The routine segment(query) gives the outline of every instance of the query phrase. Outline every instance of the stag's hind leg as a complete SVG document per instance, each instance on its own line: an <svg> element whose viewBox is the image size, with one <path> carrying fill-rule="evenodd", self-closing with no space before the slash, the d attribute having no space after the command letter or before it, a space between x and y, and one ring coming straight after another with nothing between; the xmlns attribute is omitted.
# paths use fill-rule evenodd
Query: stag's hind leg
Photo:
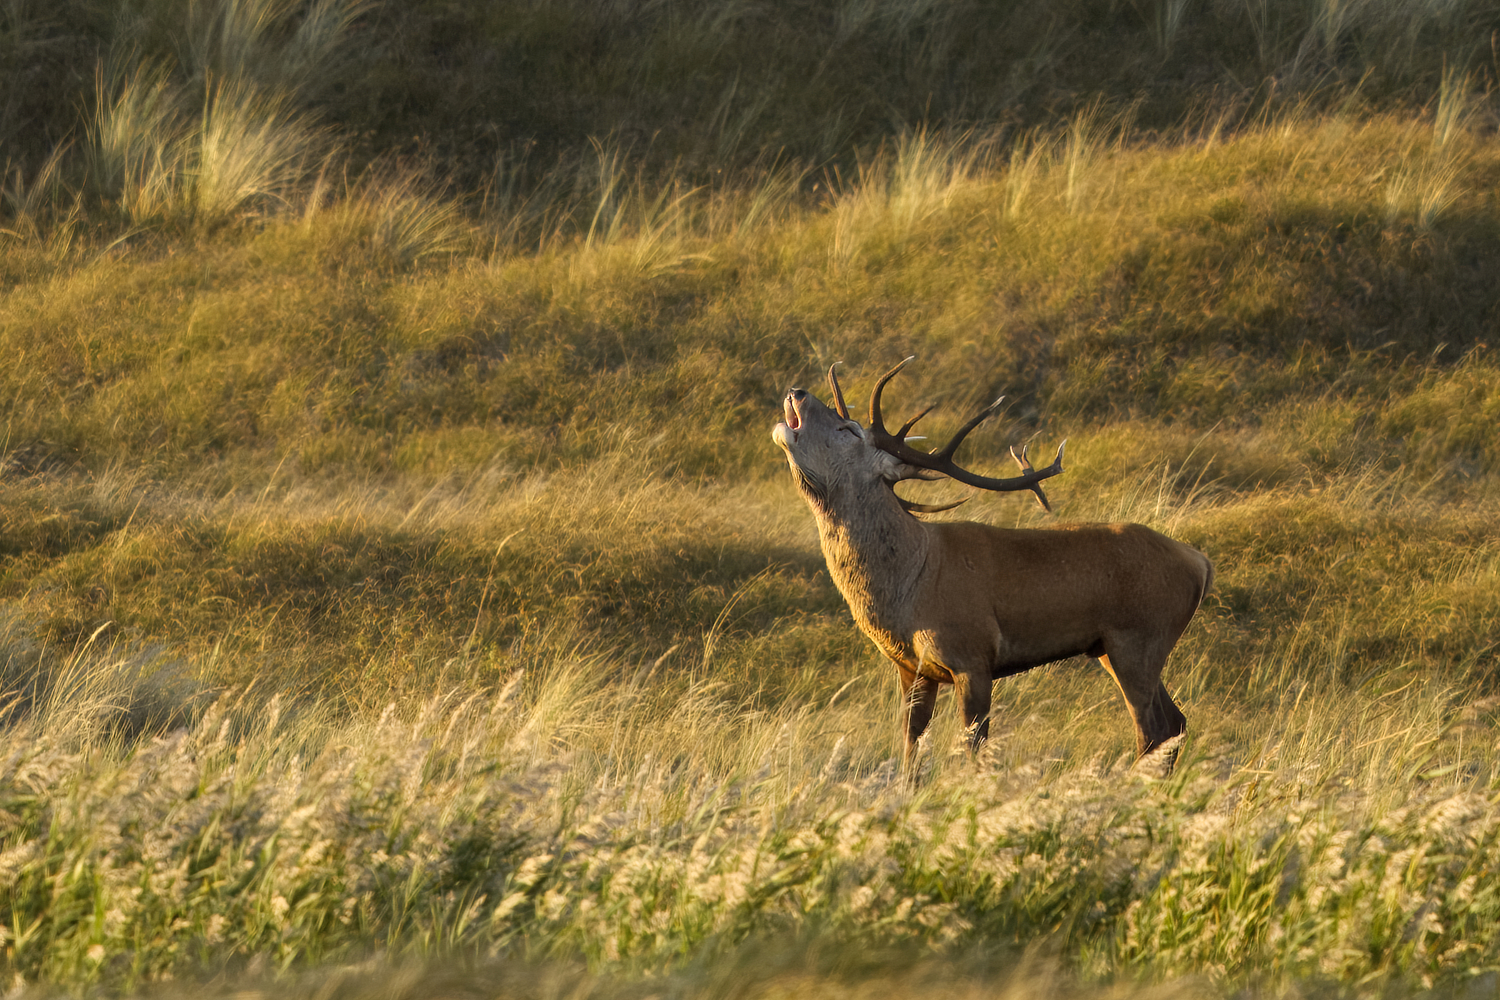
<svg viewBox="0 0 1500 1000"><path fill-rule="evenodd" d="M1136 727L1138 755L1144 756L1168 740L1185 732L1186 720L1161 681L1160 676L1170 649L1158 650L1149 645L1142 647L1128 642L1106 643L1106 652L1099 657L1099 662L1111 675L1122 693Z"/></svg>

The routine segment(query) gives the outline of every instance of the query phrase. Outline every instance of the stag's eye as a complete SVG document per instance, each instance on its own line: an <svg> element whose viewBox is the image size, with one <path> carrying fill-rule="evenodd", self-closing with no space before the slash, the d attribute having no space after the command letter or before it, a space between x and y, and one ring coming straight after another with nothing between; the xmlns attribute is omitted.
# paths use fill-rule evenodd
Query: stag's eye
<svg viewBox="0 0 1500 1000"><path fill-rule="evenodd" d="M840 425L839 430L846 432L857 438L859 437L859 433L854 428L847 425Z"/></svg>

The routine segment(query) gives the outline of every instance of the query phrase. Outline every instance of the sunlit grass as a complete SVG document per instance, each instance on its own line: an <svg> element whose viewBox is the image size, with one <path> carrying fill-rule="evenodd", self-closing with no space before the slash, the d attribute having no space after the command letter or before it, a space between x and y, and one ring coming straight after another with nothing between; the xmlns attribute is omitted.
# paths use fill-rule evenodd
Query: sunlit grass
<svg viewBox="0 0 1500 1000"><path fill-rule="evenodd" d="M302 470L341 467L373 474L504 458L521 466L599 456L606 423L647 424L674 437L665 461L693 474L755 467L764 449L737 429L789 383L836 360L877 366L890 357L926 352L910 391L949 402L936 421L975 400L1007 391L1034 430L1038 414L1154 418L1245 427L1307 403L1324 414L1371 392L1375 409L1401 407L1399 394L1428 378L1447 383L1449 368L1423 369L1421 357L1452 361L1485 341L1494 229L1481 192L1494 158L1461 129L1438 144L1438 125L1383 119L1284 121L1211 141L1140 149L1090 136L1104 125L1081 122L1066 136L1038 136L1003 164L990 160L983 136L948 142L917 133L826 204L796 194L788 175L771 173L743 192L669 185L657 190L601 150L599 186L573 201L511 205L518 217L467 216L414 173L393 170L338 184L325 168L302 194L223 176L224 207L295 203L297 211L193 251L218 278L206 288L164 237L141 238L140 250L85 269L81 248L26 265L45 270L13 291L0 323L7 351L65 366L71 385L30 383L26 367L5 372L13 439L157 460L260 448L293 453ZM1398 424L1379 419L1351 428L1354 438L1431 470L1445 462L1487 463L1490 432L1440 445L1390 433ZM1434 154L1455 172L1435 188L1408 171ZM100 338L58 339L53 329L97 329ZM145 310L159 323L148 337L132 318ZM473 454L480 428L492 447Z"/></svg>

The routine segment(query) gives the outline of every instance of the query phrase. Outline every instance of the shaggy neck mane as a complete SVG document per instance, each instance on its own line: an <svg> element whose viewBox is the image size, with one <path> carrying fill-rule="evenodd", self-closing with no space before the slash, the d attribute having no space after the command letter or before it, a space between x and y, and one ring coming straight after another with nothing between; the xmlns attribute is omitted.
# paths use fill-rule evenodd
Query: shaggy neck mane
<svg viewBox="0 0 1500 1000"><path fill-rule="evenodd" d="M817 520L821 545L832 579L849 605L857 622L869 631L899 633L905 631L911 597L927 560L929 539L926 527L903 509L890 486L877 481L855 488L846 483L804 492Z"/></svg>

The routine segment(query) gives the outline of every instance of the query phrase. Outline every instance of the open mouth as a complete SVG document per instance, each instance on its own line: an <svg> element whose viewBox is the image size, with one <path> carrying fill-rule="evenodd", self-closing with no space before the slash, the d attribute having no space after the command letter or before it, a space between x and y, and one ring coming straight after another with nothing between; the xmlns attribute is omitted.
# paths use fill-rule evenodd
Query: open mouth
<svg viewBox="0 0 1500 1000"><path fill-rule="evenodd" d="M773 439L782 447L789 450L798 442L798 431L802 422L792 396L790 392L783 400L784 421L776 424L772 432Z"/></svg>

